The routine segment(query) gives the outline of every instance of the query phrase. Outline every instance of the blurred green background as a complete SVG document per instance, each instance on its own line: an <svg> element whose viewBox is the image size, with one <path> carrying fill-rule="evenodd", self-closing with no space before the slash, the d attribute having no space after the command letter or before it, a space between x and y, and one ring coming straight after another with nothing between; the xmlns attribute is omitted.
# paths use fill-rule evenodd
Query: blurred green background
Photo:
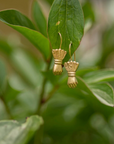
<svg viewBox="0 0 114 144"><path fill-rule="evenodd" d="M40 113L44 120L44 124L41 128L39 134L38 140L43 144L110 144L114 144L114 112L113 108L105 105L101 103L95 98L88 93L84 92L85 88L81 91L77 88L78 89L68 89L67 84L55 85L59 78L52 75L53 60L52 60L49 72L44 72L47 66L47 65L40 52L23 36L8 26L0 22L0 97L1 95L0 104L0 120L9 119L15 119L21 122L27 117L37 113L36 112L40 102L40 95L42 92L43 82L44 78L52 80L47 80L44 89L43 97L45 98L49 96L52 98L49 101L42 105ZM76 52L76 56L77 60L80 64L77 74L82 77L88 75L93 71L95 76L97 70L109 68L110 69L114 68L114 0L80 0L84 12L85 22L85 34L79 47ZM0 10L8 9L12 8L20 11L31 19L35 23L33 17L32 11L33 5L33 0L18 0L20 1L12 0L0 0ZM39 6L40 6L47 22L49 11L53 0L38 0ZM33 144L33 137L27 144ZM112 87L114 87L114 81L109 82ZM81 69L85 69L85 71L81 73ZM66 76L66 73L64 69L64 76ZM50 77L46 77L48 73Z"/></svg>

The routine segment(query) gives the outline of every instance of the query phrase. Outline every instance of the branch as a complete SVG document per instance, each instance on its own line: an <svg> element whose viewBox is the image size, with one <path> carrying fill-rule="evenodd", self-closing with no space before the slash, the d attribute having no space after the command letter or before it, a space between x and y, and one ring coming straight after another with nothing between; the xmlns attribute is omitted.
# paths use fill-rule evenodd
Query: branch
<svg viewBox="0 0 114 144"><path fill-rule="evenodd" d="M57 90L59 87L57 84L48 95L46 99L42 99L41 103L42 101L42 104L46 103L49 99L50 101L50 99Z"/></svg>
<svg viewBox="0 0 114 144"><path fill-rule="evenodd" d="M7 104L2 95L1 97L0 97L5 107L7 113L10 119L13 119L13 117Z"/></svg>

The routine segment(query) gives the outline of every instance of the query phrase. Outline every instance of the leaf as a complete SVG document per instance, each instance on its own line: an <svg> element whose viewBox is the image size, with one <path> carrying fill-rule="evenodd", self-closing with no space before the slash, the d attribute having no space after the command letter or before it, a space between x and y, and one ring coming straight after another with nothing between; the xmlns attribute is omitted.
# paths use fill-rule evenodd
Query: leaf
<svg viewBox="0 0 114 144"><path fill-rule="evenodd" d="M89 94L91 95L89 96L93 96L95 97L102 103L108 106L111 106L112 108L113 104L113 95L114 97L113 93L113 89L109 84L103 83L99 84L99 83L87 85L82 79L78 77L77 80L78 78L78 84L77 88L81 89Z"/></svg>
<svg viewBox="0 0 114 144"><path fill-rule="evenodd" d="M62 88L60 92L61 93L67 95L75 95L77 97L82 97L86 98L86 99L89 103L89 104L93 105L98 103L98 101L99 101L104 104L108 106L111 106L112 108L113 104L113 88L108 84L104 83L98 84L100 83L90 84L85 83L85 81L81 78L77 76L78 84L76 88L75 89L71 89L65 86L66 87L61 86ZM94 88L95 87L97 88Z"/></svg>
<svg viewBox="0 0 114 144"><path fill-rule="evenodd" d="M6 72L7 74L5 65L0 59L0 93L3 92L4 84L5 84L6 74Z"/></svg>
<svg viewBox="0 0 114 144"><path fill-rule="evenodd" d="M12 54L11 56L11 60L16 69L17 69L28 83L32 85L30 86L34 86L33 87L39 84L38 81L39 81L41 85L42 77L38 69L36 69L36 68L28 55L24 52L20 50L15 50Z"/></svg>
<svg viewBox="0 0 114 144"><path fill-rule="evenodd" d="M21 91L15 89L11 86L9 82L7 82L7 84L4 94L4 98L6 101L7 102L11 101L17 97L17 96Z"/></svg>
<svg viewBox="0 0 114 144"><path fill-rule="evenodd" d="M45 0L51 5L52 4L54 0Z"/></svg>
<svg viewBox="0 0 114 144"><path fill-rule="evenodd" d="M71 52L73 56L73 54L78 47L82 38L84 31L84 18L83 14L82 9L78 0L55 0L53 3L49 16L48 23L48 28L49 38L53 49L58 49L60 46L60 38L58 32L60 32L62 36L62 50L63 48L66 52L67 50L67 54L64 60L64 62L69 60L70 59L69 52L69 44L72 42Z"/></svg>
<svg viewBox="0 0 114 144"><path fill-rule="evenodd" d="M0 144L25 144L32 136L37 129L39 129L39 128L43 123L43 121L41 117L35 116L31 116L33 117L27 118L27 121L23 124L21 124L15 121L1 121L0 124Z"/></svg>
<svg viewBox="0 0 114 144"><path fill-rule="evenodd" d="M89 85L89 87L93 93L99 101L106 105L111 106L113 107L114 105L114 96L113 89L109 84L103 83L101 84L95 84Z"/></svg>
<svg viewBox="0 0 114 144"><path fill-rule="evenodd" d="M13 28L22 34L34 45L35 45L38 50L40 50L40 51L44 56L47 60L50 56L51 52L49 45L49 42L47 38L46 38L41 34L39 32L35 31L35 28L31 21L25 16L19 12L15 10L4 10L6 11L1 11L0 14L0 21L1 21Z"/></svg>
<svg viewBox="0 0 114 144"><path fill-rule="evenodd" d="M89 84L90 83L95 83L105 81L114 81L114 69L105 69L107 70L102 70L94 72L91 73L85 76L83 77L85 78L83 78L85 82Z"/></svg>
<svg viewBox="0 0 114 144"><path fill-rule="evenodd" d="M110 64L111 65L109 61L113 61L112 58L113 58L114 46L113 36L114 30L114 24L111 25L111 26L106 29L105 30L102 34L102 41L101 42L102 44L102 48L101 59L97 62L97 66L98 65L103 68L106 67L107 63L109 68L110 66L111 68ZM107 61L108 58L108 63Z"/></svg>
<svg viewBox="0 0 114 144"><path fill-rule="evenodd" d="M85 75L90 72L98 70L98 68L97 67L93 67L91 68L87 68L79 69L76 73L77 76L81 76L81 77Z"/></svg>
<svg viewBox="0 0 114 144"><path fill-rule="evenodd" d="M83 8L84 16L85 21L92 20L90 21L95 22L95 16L93 8L91 2L87 1L88 2L85 2L82 8Z"/></svg>
<svg viewBox="0 0 114 144"><path fill-rule="evenodd" d="M43 13L38 2L36 1L34 1L33 4L33 10L32 8L33 13L33 17L36 23L38 28L39 28L39 30L43 35L47 37L47 25L46 18L45 18Z"/></svg>

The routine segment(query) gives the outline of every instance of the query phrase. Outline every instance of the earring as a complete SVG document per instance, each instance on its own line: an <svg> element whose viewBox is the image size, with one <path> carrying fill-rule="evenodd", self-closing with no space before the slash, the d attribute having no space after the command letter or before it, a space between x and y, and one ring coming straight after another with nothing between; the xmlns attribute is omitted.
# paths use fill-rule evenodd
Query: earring
<svg viewBox="0 0 114 144"><path fill-rule="evenodd" d="M65 64L64 65L68 73L68 82L67 83L70 88L75 88L77 86L78 82L76 78L76 71L79 65L78 61L77 63L76 60L75 51L74 54L74 61L72 61L71 52L71 47L72 43L70 43L69 48L69 52L71 59L71 61L69 62L65 62Z"/></svg>
<svg viewBox="0 0 114 144"><path fill-rule="evenodd" d="M62 68L62 61L66 55L67 52L61 49L62 43L62 37L60 33L59 33L61 41L60 44L60 48L58 49L53 49L52 52L54 59L55 63L54 61L53 73L56 75L61 75L62 71L63 71Z"/></svg>

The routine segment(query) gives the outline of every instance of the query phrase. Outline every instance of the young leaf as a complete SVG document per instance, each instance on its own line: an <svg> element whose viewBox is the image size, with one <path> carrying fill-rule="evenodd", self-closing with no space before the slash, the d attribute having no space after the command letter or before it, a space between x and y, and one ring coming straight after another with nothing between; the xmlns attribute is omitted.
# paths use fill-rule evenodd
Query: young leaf
<svg viewBox="0 0 114 144"><path fill-rule="evenodd" d="M84 18L83 14L82 9L78 0L55 0L52 6L49 16L48 24L48 28L49 38L53 49L58 49L60 46L60 38L58 33L60 32L62 36L62 50L63 48L66 52L67 50L67 54L64 60L64 61L68 61L70 59L69 52L69 45L72 41L71 53L73 54L78 47L82 38L84 31Z"/></svg>
<svg viewBox="0 0 114 144"><path fill-rule="evenodd" d="M43 14L41 9L37 1L34 1L33 4L33 11L32 9L33 13L33 17L36 23L38 28L39 28L39 30L43 35L47 37L47 24L46 19Z"/></svg>
<svg viewBox="0 0 114 144"><path fill-rule="evenodd" d="M87 75L83 78L85 82L89 83L87 84L91 83L95 83L105 81L114 81L114 69L110 69L106 70L102 70L94 72L91 73Z"/></svg>
<svg viewBox="0 0 114 144"><path fill-rule="evenodd" d="M0 144L25 144L32 136L37 129L39 129L39 128L43 123L43 121L41 117L35 116L33 116L29 118L28 117L26 123L22 124L19 123L15 121L1 121L0 124Z"/></svg>
<svg viewBox="0 0 114 144"><path fill-rule="evenodd" d="M35 32L35 28L31 21L25 16L18 11L14 10L4 10L6 11L1 11L0 14L0 21L1 21L13 28L22 34L34 45L35 45L38 50L40 50L40 51L44 56L47 60L49 58L51 53L49 45L49 43L48 39L43 36L43 35L36 31Z"/></svg>

